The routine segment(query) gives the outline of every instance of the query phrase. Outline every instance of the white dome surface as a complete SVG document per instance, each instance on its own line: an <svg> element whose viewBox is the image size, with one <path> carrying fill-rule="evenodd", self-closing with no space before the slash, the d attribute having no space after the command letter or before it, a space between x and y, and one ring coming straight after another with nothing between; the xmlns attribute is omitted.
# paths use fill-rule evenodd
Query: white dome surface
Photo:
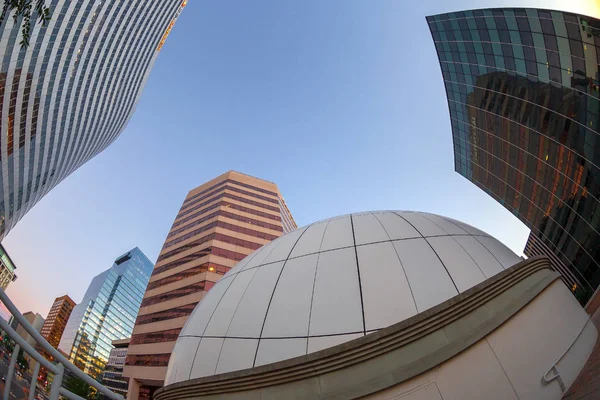
<svg viewBox="0 0 600 400"><path fill-rule="evenodd" d="M180 334L171 357L166 378L166 384L263 365L318 351L354 339L404 320L446 301L522 260L500 242L482 231L453 219L426 213L398 211L381 211L346 215L314 223L283 236L252 253L230 270L210 291L194 310Z"/></svg>

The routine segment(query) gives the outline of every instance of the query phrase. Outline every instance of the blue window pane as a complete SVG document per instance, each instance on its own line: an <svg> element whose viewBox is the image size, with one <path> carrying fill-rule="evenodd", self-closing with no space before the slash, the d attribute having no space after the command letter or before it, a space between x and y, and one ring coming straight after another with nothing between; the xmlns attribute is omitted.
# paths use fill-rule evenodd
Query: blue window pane
<svg viewBox="0 0 600 400"><path fill-rule="evenodd" d="M494 30L490 30L489 33L490 37L490 41L493 42L499 43L500 42L500 38L498 32L499 31Z"/></svg>
<svg viewBox="0 0 600 400"><path fill-rule="evenodd" d="M562 37L568 37L568 35L565 23L563 20L558 20L554 19L553 22L556 35Z"/></svg>
<svg viewBox="0 0 600 400"><path fill-rule="evenodd" d="M509 31L510 38L512 43L517 44L521 44L521 36L519 32L517 31Z"/></svg>
<svg viewBox="0 0 600 400"><path fill-rule="evenodd" d="M487 27L490 30L496 30L496 26L495 19L492 17L486 17L485 19Z"/></svg>
<svg viewBox="0 0 600 400"><path fill-rule="evenodd" d="M495 63L497 68L501 70L504 70L505 68L504 58L500 56L495 56Z"/></svg>
<svg viewBox="0 0 600 400"><path fill-rule="evenodd" d="M524 60L520 59L515 59L516 69L518 74L524 76L528 75L527 74L526 65Z"/></svg>
<svg viewBox="0 0 600 400"><path fill-rule="evenodd" d="M514 57L520 59L524 59L525 57L523 51L523 47L519 45L514 45L512 46Z"/></svg>
<svg viewBox="0 0 600 400"><path fill-rule="evenodd" d="M532 32L541 33L542 33L542 30L540 22L538 18L537 17L533 18L534 17L529 17L529 24Z"/></svg>

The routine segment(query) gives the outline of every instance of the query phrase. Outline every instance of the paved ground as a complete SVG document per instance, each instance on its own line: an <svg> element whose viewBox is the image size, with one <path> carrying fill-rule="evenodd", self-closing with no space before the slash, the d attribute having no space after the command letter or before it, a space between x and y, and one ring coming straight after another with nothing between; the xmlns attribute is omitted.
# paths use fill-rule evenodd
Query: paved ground
<svg viewBox="0 0 600 400"><path fill-rule="evenodd" d="M600 399L600 337L586 365L576 380L563 398L563 400L595 400ZM600 331L600 309L593 315L592 319Z"/></svg>
<svg viewBox="0 0 600 400"><path fill-rule="evenodd" d="M29 381L13 376L13 381L11 385L11 390L9 398L11 400L16 400L27 399L28 395L28 391ZM0 376L5 377L7 372L8 367L5 361L3 359L0 363ZM0 393L4 393L5 382L0 381Z"/></svg>
<svg viewBox="0 0 600 400"><path fill-rule="evenodd" d="M31 378L29 374L25 374L24 378L20 378L13 374L13 382L11 385L11 390L9 400L24 400L28 399L30 382ZM4 358L0 357L0 377L5 377L7 373L8 369L8 362ZM0 398L4 391L5 386L5 382L0 381Z"/></svg>

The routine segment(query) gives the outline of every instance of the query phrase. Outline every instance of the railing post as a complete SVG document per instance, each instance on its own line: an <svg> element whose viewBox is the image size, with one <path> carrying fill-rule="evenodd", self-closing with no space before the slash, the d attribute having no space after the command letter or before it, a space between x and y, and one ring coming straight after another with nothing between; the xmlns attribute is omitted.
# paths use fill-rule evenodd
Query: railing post
<svg viewBox="0 0 600 400"><path fill-rule="evenodd" d="M0 300L18 322L39 345L52 356L56 363L62 365L64 373L64 368L69 369L75 376L96 389L112 400L123 400L123 396L113 392L86 374L75 366L56 349L50 345L46 339L26 320L3 290L0 287ZM9 326L7 322L0 318L0 327L6 331L12 339L20 343L27 353L37 358L38 362L41 362L44 367L56 373L57 366L49 362L34 349L25 341Z"/></svg>
<svg viewBox="0 0 600 400"><path fill-rule="evenodd" d="M7 374L6 373L6 378L4 392L4 397L3 395L4 400L9 400L10 389L12 383L12 379L14 372L15 365L21 348L19 344L15 344L13 352L10 361Z"/></svg>
<svg viewBox="0 0 600 400"><path fill-rule="evenodd" d="M36 361L35 360L35 364L31 380L30 387L30 392L28 398L28 400L34 400L37 383L40 367L40 363Z"/></svg>
<svg viewBox="0 0 600 400"><path fill-rule="evenodd" d="M52 383L51 391L50 396L50 400L58 400L64 374L64 368L63 364L59 363L56 366L58 371L57 372L54 376Z"/></svg>
<svg viewBox="0 0 600 400"><path fill-rule="evenodd" d="M563 394L566 389L566 387L564 383L556 365L554 365L551 369L544 374L542 378L542 385L546 385L550 384L553 380L557 380ZM550 376L547 375L551 372L554 372L554 375Z"/></svg>

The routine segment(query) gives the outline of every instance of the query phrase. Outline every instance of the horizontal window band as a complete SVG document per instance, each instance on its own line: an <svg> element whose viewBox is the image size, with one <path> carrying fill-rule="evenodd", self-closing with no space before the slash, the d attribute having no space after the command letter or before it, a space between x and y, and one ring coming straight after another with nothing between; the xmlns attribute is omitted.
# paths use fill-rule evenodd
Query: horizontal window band
<svg viewBox="0 0 600 400"><path fill-rule="evenodd" d="M186 234L165 243L162 250L164 250L176 244L184 241L205 231L218 227L231 231L267 240L273 240L279 237L279 235L274 235L228 223L221 220L218 220L196 229Z"/></svg>
<svg viewBox="0 0 600 400"><path fill-rule="evenodd" d="M190 213L215 201L220 200L225 200L225 198L230 200L234 200L268 210L276 212L280 214L281 212L279 207L275 207L271 206L248 199L234 195L230 193L223 192L214 197L202 203L188 209L184 211L180 211L175 220L177 222L178 219ZM280 219L280 215L276 216Z"/></svg>
<svg viewBox="0 0 600 400"><path fill-rule="evenodd" d="M146 290L146 294L150 290L158 288L174 282L177 282L185 279L208 271L223 275L231 268L220 264L210 263L207 262L195 267L190 268L186 270L180 272L174 275L149 283Z"/></svg>
<svg viewBox="0 0 600 400"><path fill-rule="evenodd" d="M280 216L267 213L258 210L254 208L245 207L240 205L229 202L224 198L219 202L211 205L194 213L184 218L173 223L171 230L172 229L181 225L209 211L219 207L222 207L231 209L270 219L276 221L280 221L282 220ZM215 199L214 201L219 200Z"/></svg>
<svg viewBox="0 0 600 400"><path fill-rule="evenodd" d="M186 263L191 262L201 257L206 256L210 254L232 260L240 261L248 255L236 252L219 248L214 246L210 246L197 252L173 261L160 267L154 269L152 275L153 276L172 268ZM206 242L215 239L211 237L209 239L208 236ZM180 251L190 250L186 248ZM195 247L197 245L193 245L191 248Z"/></svg>
<svg viewBox="0 0 600 400"><path fill-rule="evenodd" d="M231 179L226 179L210 187L205 189L198 193L188 198L184 202L184 206L188 202L216 188L224 185L228 183L233 183L237 185L241 186L263 193L271 195L277 197L278 195L277 193L273 192L263 189L247 184Z"/></svg>
<svg viewBox="0 0 600 400"><path fill-rule="evenodd" d="M175 289L171 291L159 294L146 298L141 302L140 307L145 307L153 305L158 304L185 296L203 291L207 291L214 286L215 282L206 280L204 280L179 288Z"/></svg>
<svg viewBox="0 0 600 400"><path fill-rule="evenodd" d="M282 227L280 226L261 221L222 210L219 210L203 217L188 224L178 229L170 231L167 238L174 236L179 233L183 232L197 225L207 221L213 218L216 218L221 216L242 222L261 227L277 231L282 232ZM216 208L220 206L221 205L216 206L211 208Z"/></svg>
<svg viewBox="0 0 600 400"><path fill-rule="evenodd" d="M218 233L212 233L208 235L163 254L158 258L157 263L163 260L178 254L182 252L193 248L201 244L214 239L222 242L227 243L246 248L253 250L257 250L258 248L262 247L262 244L257 243L246 240L235 238L224 234ZM216 225L212 227L220 226Z"/></svg>
<svg viewBox="0 0 600 400"><path fill-rule="evenodd" d="M200 201L210 197L224 190L228 190L242 194L272 203L279 204L278 200L269 197L263 196L235 187L228 183L225 184L211 192L197 198L193 200L189 199L184 202L179 212L183 211L192 206Z"/></svg>

